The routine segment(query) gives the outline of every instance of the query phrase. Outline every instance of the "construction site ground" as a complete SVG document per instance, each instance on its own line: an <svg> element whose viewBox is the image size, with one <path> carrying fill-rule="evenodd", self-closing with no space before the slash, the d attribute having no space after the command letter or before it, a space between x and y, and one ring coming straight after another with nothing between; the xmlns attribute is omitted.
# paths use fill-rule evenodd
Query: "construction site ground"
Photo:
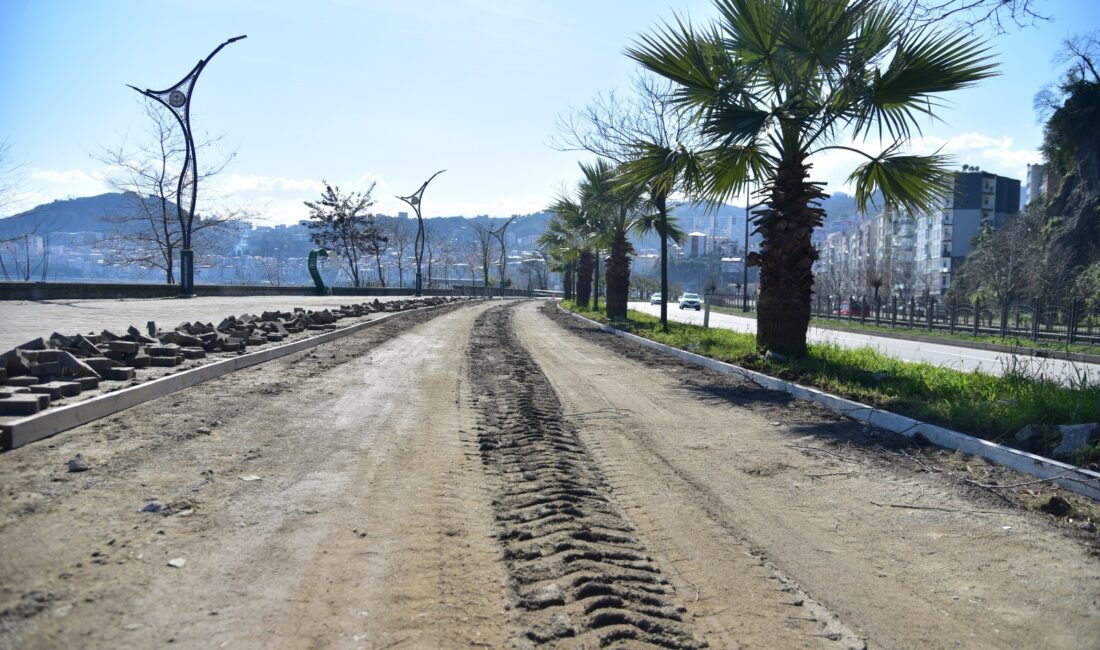
<svg viewBox="0 0 1100 650"><path fill-rule="evenodd" d="M407 312L356 334L216 379L0 455L0 648L110 647L585 648L608 647L703 648L1084 648L1100 640L1100 565L1092 504L1067 496L1070 512L1053 516L1030 507L1029 496L1048 498L1051 489L1031 478L849 422L815 405L683 363L584 326L540 301L493 300ZM233 301L203 318L265 308ZM80 453L92 469L73 474L66 464ZM268 298L268 310L316 305ZM67 329L42 321L29 338Z"/></svg>

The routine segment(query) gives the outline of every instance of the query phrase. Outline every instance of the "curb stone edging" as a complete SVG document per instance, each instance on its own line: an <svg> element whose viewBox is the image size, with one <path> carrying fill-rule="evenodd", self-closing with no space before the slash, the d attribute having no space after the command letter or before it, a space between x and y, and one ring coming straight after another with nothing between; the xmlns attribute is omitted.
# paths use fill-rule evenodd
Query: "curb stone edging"
<svg viewBox="0 0 1100 650"><path fill-rule="evenodd" d="M683 361L725 374L739 376L770 390L785 392L797 398L814 401L842 416L910 438L920 435L941 448L973 455L1056 484L1073 492L1100 501L1100 473L1095 472L971 436L960 432L880 409L822 391L676 348L641 337L589 319L563 308L558 303L557 308L574 317L603 331L671 355Z"/></svg>
<svg viewBox="0 0 1100 650"><path fill-rule="evenodd" d="M10 450L175 392L242 369L269 361L337 339L377 325L397 316L435 307L431 306L386 314L380 317L274 347L218 361L75 403L47 410L0 426L0 449Z"/></svg>

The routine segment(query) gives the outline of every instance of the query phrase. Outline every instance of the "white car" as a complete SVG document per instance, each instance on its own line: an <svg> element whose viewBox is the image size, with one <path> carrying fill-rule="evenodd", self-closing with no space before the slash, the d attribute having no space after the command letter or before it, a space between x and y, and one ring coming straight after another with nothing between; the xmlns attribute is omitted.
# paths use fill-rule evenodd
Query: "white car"
<svg viewBox="0 0 1100 650"><path fill-rule="evenodd" d="M663 299L661 292L656 292L651 295L650 302L651 305L660 305Z"/></svg>
<svg viewBox="0 0 1100 650"><path fill-rule="evenodd" d="M702 301L699 295L695 293L686 293L681 296L679 303L679 309L694 309L697 311L701 310Z"/></svg>

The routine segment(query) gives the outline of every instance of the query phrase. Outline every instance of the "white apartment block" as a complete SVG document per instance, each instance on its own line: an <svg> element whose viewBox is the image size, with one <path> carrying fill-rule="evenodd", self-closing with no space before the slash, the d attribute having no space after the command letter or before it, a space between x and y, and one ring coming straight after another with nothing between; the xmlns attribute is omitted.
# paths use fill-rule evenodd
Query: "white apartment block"
<svg viewBox="0 0 1100 650"><path fill-rule="evenodd" d="M973 249L972 240L984 224L997 229L1007 218L1019 212L1020 181L985 172L968 171L955 173L955 191L941 209L931 214L914 214L892 210L885 210L860 222L856 228L830 234L818 242L819 259L815 265L818 293L870 296L874 282L879 282L881 295L894 295L903 300L927 292L934 297L939 297L950 288L953 275Z"/></svg>
<svg viewBox="0 0 1100 650"><path fill-rule="evenodd" d="M932 296L940 297L950 288L952 277L973 249L972 241L982 227L987 226L995 229L1001 226L1007 218L1019 212L1020 184L1018 180L999 176L988 172L973 171L955 173L955 193L946 200L942 209L936 213L919 215L915 221L915 279L918 292L928 291Z"/></svg>

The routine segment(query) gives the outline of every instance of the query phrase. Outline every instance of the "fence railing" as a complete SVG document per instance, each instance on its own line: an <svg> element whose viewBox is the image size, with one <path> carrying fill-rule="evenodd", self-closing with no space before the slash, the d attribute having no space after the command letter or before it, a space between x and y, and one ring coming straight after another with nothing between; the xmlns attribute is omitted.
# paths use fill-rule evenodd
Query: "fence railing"
<svg viewBox="0 0 1100 650"><path fill-rule="evenodd" d="M984 336L1094 345L1100 344L1100 307L1090 307L1082 300L1044 302L1039 297L1029 301L1013 302L942 300L932 297L916 297L904 300L894 296L876 298L815 296L811 306L812 317L846 323L870 324L883 327L912 329ZM744 301L742 295L708 294L705 299L711 306L739 310L755 311L756 305L753 296Z"/></svg>
<svg viewBox="0 0 1100 650"><path fill-rule="evenodd" d="M981 336L1028 339L1034 341L1059 341L1067 343L1100 344L1100 308L1089 308L1082 299L1046 303L1039 298L1021 302L989 301L940 300L934 297L900 300L895 296L883 298L831 298L819 296L812 302L812 313L815 317L845 322L855 322L895 328L900 327Z"/></svg>
<svg viewBox="0 0 1100 650"><path fill-rule="evenodd" d="M750 312L754 312L756 308L755 297L750 295L746 297L741 294L705 294L705 302L713 307L721 307L736 310L741 310Z"/></svg>

